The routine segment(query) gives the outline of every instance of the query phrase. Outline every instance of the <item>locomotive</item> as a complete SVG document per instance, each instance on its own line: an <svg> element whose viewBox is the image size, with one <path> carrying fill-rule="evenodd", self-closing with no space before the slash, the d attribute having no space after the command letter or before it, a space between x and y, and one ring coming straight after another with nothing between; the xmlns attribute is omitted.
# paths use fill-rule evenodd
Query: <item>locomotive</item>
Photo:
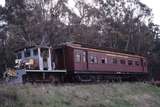
<svg viewBox="0 0 160 107"><path fill-rule="evenodd" d="M104 81L112 79L139 79L141 80L147 77L148 73L147 66L147 62L146 58L140 55L133 54L125 52L120 52L114 51L95 48L88 47L84 45L77 43L66 43L62 45L61 45L54 49L50 47L34 46L24 48L16 51L17 56L16 63L15 77L17 77L13 80L16 82L63 82L70 81L74 82L77 81L81 82L98 81Z"/></svg>

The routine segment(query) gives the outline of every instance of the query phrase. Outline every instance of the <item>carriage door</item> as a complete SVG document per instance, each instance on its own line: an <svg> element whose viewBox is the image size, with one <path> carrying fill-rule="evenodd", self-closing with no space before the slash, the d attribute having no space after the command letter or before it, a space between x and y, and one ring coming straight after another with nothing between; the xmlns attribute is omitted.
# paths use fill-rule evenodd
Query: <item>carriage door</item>
<svg viewBox="0 0 160 107"><path fill-rule="evenodd" d="M55 52L55 63L56 69L65 69L65 57L63 48L59 48L61 49L56 49Z"/></svg>
<svg viewBox="0 0 160 107"><path fill-rule="evenodd" d="M139 59L141 60L142 72L144 71L144 62L143 58Z"/></svg>
<svg viewBox="0 0 160 107"><path fill-rule="evenodd" d="M83 70L86 70L87 72L88 66L88 62L87 55L87 51L83 51L82 54L82 60L83 66Z"/></svg>

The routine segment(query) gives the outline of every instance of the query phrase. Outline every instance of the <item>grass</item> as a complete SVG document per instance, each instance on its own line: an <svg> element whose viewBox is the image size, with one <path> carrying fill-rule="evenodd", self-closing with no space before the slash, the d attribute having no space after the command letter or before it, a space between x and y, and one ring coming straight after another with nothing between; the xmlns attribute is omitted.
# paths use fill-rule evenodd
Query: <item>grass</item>
<svg viewBox="0 0 160 107"><path fill-rule="evenodd" d="M35 84L15 85L11 85L1 84L0 87L0 107L160 107L160 88L158 87L143 83L107 83L105 84L95 84L89 85L85 84L77 85L73 84L59 85L57 86L49 84Z"/></svg>

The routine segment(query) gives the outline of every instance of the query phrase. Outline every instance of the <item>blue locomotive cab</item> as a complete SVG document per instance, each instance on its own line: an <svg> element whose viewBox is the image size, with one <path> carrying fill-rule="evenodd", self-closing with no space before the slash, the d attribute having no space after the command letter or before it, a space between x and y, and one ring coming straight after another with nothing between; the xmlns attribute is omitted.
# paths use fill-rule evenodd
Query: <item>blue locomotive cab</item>
<svg viewBox="0 0 160 107"><path fill-rule="evenodd" d="M16 63L17 64L16 68L19 69L34 70L54 70L54 66L52 65L54 65L51 59L52 55L51 57L51 48L49 47L43 47L38 46L34 47L31 47L22 49L16 52L17 56Z"/></svg>

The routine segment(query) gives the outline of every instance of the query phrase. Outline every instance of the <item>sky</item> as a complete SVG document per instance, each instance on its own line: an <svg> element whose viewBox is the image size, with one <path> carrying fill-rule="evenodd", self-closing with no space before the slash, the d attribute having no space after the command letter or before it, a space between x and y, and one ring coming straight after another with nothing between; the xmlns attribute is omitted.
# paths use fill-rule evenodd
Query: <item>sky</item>
<svg viewBox="0 0 160 107"><path fill-rule="evenodd" d="M5 0L0 0L0 5L4 6L5 4Z"/></svg>
<svg viewBox="0 0 160 107"><path fill-rule="evenodd" d="M139 0L142 2L152 9L152 11L154 15L154 21L155 23L160 25L160 7L159 3L160 5L160 0Z"/></svg>
<svg viewBox="0 0 160 107"><path fill-rule="evenodd" d="M160 7L159 3L160 5L160 0L139 0L142 2L152 9L154 16L154 20L153 18L154 23L158 24L159 26L160 24ZM4 6L5 4L5 0L0 0L0 5Z"/></svg>

